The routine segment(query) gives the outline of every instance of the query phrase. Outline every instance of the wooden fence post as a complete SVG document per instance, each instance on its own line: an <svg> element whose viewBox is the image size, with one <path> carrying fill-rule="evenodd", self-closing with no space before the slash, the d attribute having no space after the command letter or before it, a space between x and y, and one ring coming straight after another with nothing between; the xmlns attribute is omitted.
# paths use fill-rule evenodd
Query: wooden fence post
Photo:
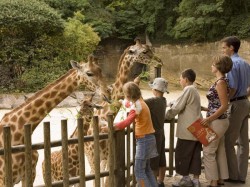
<svg viewBox="0 0 250 187"><path fill-rule="evenodd" d="M25 137L24 135L25 141L24 140L25 144L25 186L27 187L31 187L33 186L33 182L32 167L32 148L31 135L32 129L31 131L31 126L32 125L28 124L24 126Z"/></svg>
<svg viewBox="0 0 250 187"><path fill-rule="evenodd" d="M45 171L45 185L46 187L50 187L52 186L51 171L51 146L50 139L51 141L50 132L50 122L44 122L44 164L46 165L44 165L46 173Z"/></svg>
<svg viewBox="0 0 250 187"><path fill-rule="evenodd" d="M126 186L129 187L130 187L131 177L130 173L131 159L131 148L130 150L131 146L131 141L130 143L131 139L130 137L131 129L129 125L127 128L127 133L126 140L127 144L126 149L127 147L126 151L127 155L127 164L126 168L127 170L126 177L127 175L126 182Z"/></svg>
<svg viewBox="0 0 250 187"><path fill-rule="evenodd" d="M155 69L155 78L160 77L161 77L161 67L154 67Z"/></svg>
<svg viewBox="0 0 250 187"><path fill-rule="evenodd" d="M108 119L109 135L108 134L109 141L108 139L109 145L108 151L109 153L109 186L114 186L114 172L115 168L114 166L115 162L114 151L114 133L113 124L114 118L113 120L113 115L108 115Z"/></svg>
<svg viewBox="0 0 250 187"><path fill-rule="evenodd" d="M100 158L99 141L99 129L98 120L98 116L94 116L93 121L94 123L93 124L94 140L94 152L95 168L95 187L100 187Z"/></svg>
<svg viewBox="0 0 250 187"><path fill-rule="evenodd" d="M125 131L123 130L118 130L120 131L116 131L115 136L115 167L116 165L115 172L115 187L125 186L126 185L125 178Z"/></svg>
<svg viewBox="0 0 250 187"><path fill-rule="evenodd" d="M11 146L11 137L10 126L4 126L4 154L5 170L5 183L6 187L13 187L12 168L12 158L11 153L12 155Z"/></svg>
<svg viewBox="0 0 250 187"><path fill-rule="evenodd" d="M133 175L132 179L133 183L132 186L135 187L137 182L136 181L135 174L134 173L135 161L136 147L135 131L135 123L133 123Z"/></svg>
<svg viewBox="0 0 250 187"><path fill-rule="evenodd" d="M174 166L173 162L174 156L174 139L175 123L175 119L172 119L170 122L170 129L169 144L169 175L172 176L173 174L174 168L173 164Z"/></svg>
<svg viewBox="0 0 250 187"><path fill-rule="evenodd" d="M67 135L68 137L67 128L67 120L61 120L61 126L62 142L62 149L63 165L63 185L64 187L68 187L69 185L69 179L68 162L68 139Z"/></svg>
<svg viewBox="0 0 250 187"><path fill-rule="evenodd" d="M80 185L81 187L85 187L86 183L85 185L85 160L84 156L85 158L84 147L84 135L83 130L84 122L82 118L78 118L77 120L78 132L78 150L79 166L79 171L80 181Z"/></svg>

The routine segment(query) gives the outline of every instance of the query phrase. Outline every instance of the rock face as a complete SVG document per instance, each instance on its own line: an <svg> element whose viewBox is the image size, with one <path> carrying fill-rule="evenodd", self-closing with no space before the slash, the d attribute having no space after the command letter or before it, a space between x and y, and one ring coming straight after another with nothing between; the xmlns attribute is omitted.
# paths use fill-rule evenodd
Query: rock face
<svg viewBox="0 0 250 187"><path fill-rule="evenodd" d="M1 94L0 97L0 110L3 109L11 109L15 108L25 102L25 100L33 95L34 94ZM79 106L80 102L84 97L84 93L82 92L75 92L73 93L62 101L63 102L59 103L57 107L59 108L68 107L74 107Z"/></svg>

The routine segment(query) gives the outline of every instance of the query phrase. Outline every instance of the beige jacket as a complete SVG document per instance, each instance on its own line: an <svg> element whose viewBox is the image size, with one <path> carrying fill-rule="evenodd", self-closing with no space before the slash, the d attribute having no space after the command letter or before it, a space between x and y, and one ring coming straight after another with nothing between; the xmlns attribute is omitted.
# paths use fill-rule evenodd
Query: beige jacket
<svg viewBox="0 0 250 187"><path fill-rule="evenodd" d="M194 85L189 85L191 86L186 86L183 90L182 94L177 98L177 100L173 102L173 104L169 110L167 108L166 113L166 119L171 119L175 117L178 113L178 120L177 125L176 136L181 139L188 140L193 140L197 141L197 140L186 128L199 118L202 118L201 109L201 103L199 94L197 90Z"/></svg>

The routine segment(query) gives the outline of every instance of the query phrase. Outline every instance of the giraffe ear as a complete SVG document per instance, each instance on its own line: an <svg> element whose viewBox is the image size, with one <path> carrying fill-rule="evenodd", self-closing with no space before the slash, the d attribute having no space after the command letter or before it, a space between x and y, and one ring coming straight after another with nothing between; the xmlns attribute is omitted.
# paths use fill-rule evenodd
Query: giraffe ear
<svg viewBox="0 0 250 187"><path fill-rule="evenodd" d="M70 62L72 67L76 69L80 69L81 67L79 63L77 61L71 60Z"/></svg>

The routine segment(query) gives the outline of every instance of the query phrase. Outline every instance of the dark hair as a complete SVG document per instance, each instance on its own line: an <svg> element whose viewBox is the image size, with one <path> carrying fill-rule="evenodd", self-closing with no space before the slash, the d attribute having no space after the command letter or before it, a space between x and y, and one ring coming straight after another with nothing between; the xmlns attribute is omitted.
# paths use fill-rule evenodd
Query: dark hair
<svg viewBox="0 0 250 187"><path fill-rule="evenodd" d="M140 89L136 83L132 82L128 82L126 83L125 83L123 87L123 91L126 97L127 97L134 101L138 100L141 96L141 92Z"/></svg>
<svg viewBox="0 0 250 187"><path fill-rule="evenodd" d="M228 47L233 46L234 50L235 54L236 52L237 54L240 47L241 43L239 38L235 36L230 36L228 37L227 37L221 40L221 42L224 42Z"/></svg>
<svg viewBox="0 0 250 187"><path fill-rule="evenodd" d="M225 74L227 73L232 69L233 63L230 57L226 55L217 55L219 56L215 56L213 59L213 64L221 73Z"/></svg>
<svg viewBox="0 0 250 187"><path fill-rule="evenodd" d="M196 74L193 69L185 69L181 74L182 78L187 78L190 82L194 82L196 78Z"/></svg>

